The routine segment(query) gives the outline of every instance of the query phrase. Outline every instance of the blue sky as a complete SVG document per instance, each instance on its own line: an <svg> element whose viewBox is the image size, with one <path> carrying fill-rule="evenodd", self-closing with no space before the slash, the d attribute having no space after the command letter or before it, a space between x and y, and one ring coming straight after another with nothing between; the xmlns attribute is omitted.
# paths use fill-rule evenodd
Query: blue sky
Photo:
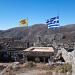
<svg viewBox="0 0 75 75"><path fill-rule="evenodd" d="M75 0L0 0L0 30L4 30L15 27L19 27L19 21L22 19L24 19L28 17L29 21L29 26L34 24L45 23L47 19L51 19L50 18L58 15L59 13L60 20L59 18L60 22L60 25L75 24Z"/></svg>

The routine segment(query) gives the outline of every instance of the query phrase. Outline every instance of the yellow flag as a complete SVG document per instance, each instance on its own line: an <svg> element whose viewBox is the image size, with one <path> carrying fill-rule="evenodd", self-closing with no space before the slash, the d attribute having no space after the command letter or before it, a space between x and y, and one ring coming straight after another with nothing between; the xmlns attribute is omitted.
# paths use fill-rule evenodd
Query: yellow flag
<svg viewBox="0 0 75 75"><path fill-rule="evenodd" d="M21 20L20 21L20 25L24 26L28 26L28 20L27 19L23 19Z"/></svg>

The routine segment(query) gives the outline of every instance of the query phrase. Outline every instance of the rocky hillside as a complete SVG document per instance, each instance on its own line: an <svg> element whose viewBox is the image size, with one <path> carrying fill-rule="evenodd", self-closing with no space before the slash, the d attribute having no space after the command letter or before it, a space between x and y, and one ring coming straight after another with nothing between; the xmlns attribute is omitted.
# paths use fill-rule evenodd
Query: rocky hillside
<svg viewBox="0 0 75 75"><path fill-rule="evenodd" d="M38 43L38 42L45 43L52 43L54 41L58 43L60 39L61 43L63 42L67 43L67 42L71 43L69 42L74 42L75 40L75 24L67 25L60 27L60 29L56 28L58 29L49 29L48 30L47 25L43 24L36 24L32 26L27 28L28 27L19 27L13 28L6 30L2 31L4 30L0 30L0 37L10 37L17 38L23 41L29 40L27 41Z"/></svg>

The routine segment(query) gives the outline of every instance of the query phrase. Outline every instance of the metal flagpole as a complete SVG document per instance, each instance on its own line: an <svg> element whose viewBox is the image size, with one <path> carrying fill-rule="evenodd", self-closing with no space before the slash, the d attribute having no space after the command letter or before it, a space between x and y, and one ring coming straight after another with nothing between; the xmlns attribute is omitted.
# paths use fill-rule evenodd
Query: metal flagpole
<svg viewBox="0 0 75 75"><path fill-rule="evenodd" d="M61 35L60 34L60 21L59 21L59 25L58 30L59 36L58 34L59 39L58 40L60 45L61 40L60 39ZM58 19L59 19L59 13L57 13Z"/></svg>
<svg viewBox="0 0 75 75"><path fill-rule="evenodd" d="M58 45L60 45L61 40L60 39L61 35L60 34L60 25L59 16L59 12L57 15L59 23L58 22L59 27L57 28L58 38Z"/></svg>
<svg viewBox="0 0 75 75"><path fill-rule="evenodd" d="M28 27L28 22L29 24L28 18L27 16L27 29Z"/></svg>
<svg viewBox="0 0 75 75"><path fill-rule="evenodd" d="M28 16L27 19L27 29L29 34L29 29L28 24L29 26ZM29 36L27 42L27 47L29 47Z"/></svg>

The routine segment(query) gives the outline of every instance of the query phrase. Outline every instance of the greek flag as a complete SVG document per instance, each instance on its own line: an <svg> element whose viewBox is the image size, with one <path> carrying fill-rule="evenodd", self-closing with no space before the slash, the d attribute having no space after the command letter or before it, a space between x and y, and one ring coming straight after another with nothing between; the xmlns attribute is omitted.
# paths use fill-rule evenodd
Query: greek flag
<svg viewBox="0 0 75 75"><path fill-rule="evenodd" d="M50 19L49 18L46 23L48 26L48 30L50 28L54 28L59 27L59 16L55 16L57 17L54 17Z"/></svg>

